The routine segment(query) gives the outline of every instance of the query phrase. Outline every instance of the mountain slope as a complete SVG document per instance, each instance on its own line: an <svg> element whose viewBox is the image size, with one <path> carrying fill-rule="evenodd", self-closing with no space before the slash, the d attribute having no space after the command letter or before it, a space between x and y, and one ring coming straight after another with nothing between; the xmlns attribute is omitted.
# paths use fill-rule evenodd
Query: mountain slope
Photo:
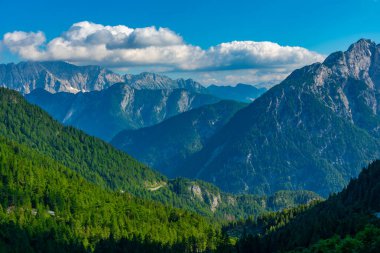
<svg viewBox="0 0 380 253"><path fill-rule="evenodd" d="M380 47L371 41L361 40L349 48L347 52L338 52L327 58L324 63L317 63L295 71L284 81L271 89L247 107L238 112L209 142L200 152L189 158L183 171L185 176L190 176L213 182L224 190L234 192L271 193L283 189L307 189L326 196L330 193L342 189L351 177L357 176L361 167L380 156L380 144L378 136L379 126L378 108L379 100Z"/></svg>
<svg viewBox="0 0 380 253"><path fill-rule="evenodd" d="M21 95L16 92L2 88L0 88L0 116L3 120L0 123L0 135L11 139L19 143L31 147L61 163L73 170L76 171L86 179L92 182L107 188L122 190L133 192L141 185L160 181L164 178L158 173L141 164L126 154L116 150L104 142L89 136L82 132L71 127L65 127L53 119L41 109L36 106L30 105Z"/></svg>
<svg viewBox="0 0 380 253"><path fill-rule="evenodd" d="M122 130L139 128L154 125L170 117L197 107L207 104L218 102L220 100L210 95L197 93L184 89L137 89L133 88L128 84L116 84L111 87L102 91L72 94L62 93L52 94L42 90L37 90L25 96L28 101L41 107L51 115L62 123L76 127L91 135L96 136L105 140L109 140Z"/></svg>
<svg viewBox="0 0 380 253"><path fill-rule="evenodd" d="M257 88L251 85L243 84L240 83L235 86L221 86L211 85L207 87L207 92L212 95L219 98L223 99L232 100L248 103L252 102L253 100L257 98L265 92L267 90L264 88Z"/></svg>
<svg viewBox="0 0 380 253"><path fill-rule="evenodd" d="M129 130L123 131L116 135L111 142L111 144L136 158L140 161L160 171L170 177L176 177L179 173L173 170L173 168L179 167L184 160L190 155L200 150L210 137L216 132L239 110L245 106L244 104L232 101L222 101L215 104L208 105L182 113L153 126L134 130Z"/></svg>

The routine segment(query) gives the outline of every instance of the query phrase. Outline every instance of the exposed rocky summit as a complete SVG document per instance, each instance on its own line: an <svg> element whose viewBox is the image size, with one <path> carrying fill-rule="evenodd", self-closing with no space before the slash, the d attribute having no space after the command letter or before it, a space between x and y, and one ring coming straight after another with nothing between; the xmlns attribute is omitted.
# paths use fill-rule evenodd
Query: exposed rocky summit
<svg viewBox="0 0 380 253"><path fill-rule="evenodd" d="M128 74L123 76L124 78L124 82L132 87L136 89L185 89L194 92L204 93L206 89L199 83L191 79L178 79L174 80L164 75L155 74L155 73L144 72L138 75L134 75Z"/></svg>

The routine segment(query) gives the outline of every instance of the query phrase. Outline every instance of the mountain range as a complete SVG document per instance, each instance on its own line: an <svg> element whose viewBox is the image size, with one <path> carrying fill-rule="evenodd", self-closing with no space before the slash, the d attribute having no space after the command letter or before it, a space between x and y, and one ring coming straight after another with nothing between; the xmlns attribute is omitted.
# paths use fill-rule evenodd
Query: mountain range
<svg viewBox="0 0 380 253"><path fill-rule="evenodd" d="M29 61L17 63L0 64L0 87L5 87L19 91L23 94L27 94L36 89L43 89L51 93L63 92L72 93L96 91L103 90L117 83L124 83L135 89L150 89L154 90L169 89L184 89L193 92L208 94L212 95L221 99L228 99L246 102L253 100L264 92L266 88L257 88L251 85L239 84L235 87L229 86L220 86L211 85L206 88L199 83L191 79L172 79L164 75L160 75L155 73L145 72L136 75L130 74L120 75L102 67L93 65L85 66L78 66L62 61L51 61L37 62Z"/></svg>
<svg viewBox="0 0 380 253"><path fill-rule="evenodd" d="M241 101L257 98L264 90L252 86L220 87L211 86L207 88L192 79L172 79L163 75L145 72L135 75L128 74L120 75L98 66L77 66L64 62L55 62L23 62L16 64L0 64L0 86L16 90L24 94L29 101L41 107L62 123L76 127L85 131L90 134L108 141L122 130L136 129L153 125L178 114L200 106L217 102L223 99L229 99ZM231 97L226 93L226 89L233 91Z"/></svg>
<svg viewBox="0 0 380 253"><path fill-rule="evenodd" d="M117 147L132 154L146 163L173 177L182 176L201 179L214 183L226 191L237 193L271 194L279 190L286 189L290 190L307 189L326 196L343 188L350 179L358 175L361 167L375 159L380 155L378 130L379 126L378 108L379 100L379 46L368 40L361 40L354 44L345 52L335 52L322 63L317 63L295 71L284 81L271 89L248 106L223 117L229 118L211 132L210 124L197 125L198 119L192 115L207 111L205 107L193 112L184 113L152 127L121 132L110 142ZM204 139L193 132L211 133ZM209 114L209 120L219 116ZM187 137L182 140L177 132Z"/></svg>
<svg viewBox="0 0 380 253"><path fill-rule="evenodd" d="M235 111L233 106L210 116L210 120L220 117L226 117L218 127L213 127L209 124L194 125L195 120L184 120L189 114L185 114L181 119L182 127L178 120L167 120L171 117L198 107L219 102L220 98L210 95L205 88L193 81L180 79L176 80L150 73L123 76L125 83L118 83L102 90L75 94L63 93L52 94L41 90L36 90L26 96L28 100L42 107L61 122L77 127L91 134L111 141L115 146L131 152L148 164L152 165L174 177L181 176L205 180L214 183L225 191L237 193L272 194L280 190L299 190L304 189L317 192L324 196L343 188L350 178L357 176L361 167L378 157L380 144L379 135L378 101L379 71L379 47L374 42L363 39L354 44L345 52L335 52L322 63L317 63L295 71L282 82L263 94L246 107ZM194 128L186 141L171 134L172 129L184 129L193 123ZM155 138L169 145L153 144ZM166 120L164 130L158 123ZM132 130L151 126L151 128L134 131ZM206 107L197 112L207 111ZM125 131L114 138L118 132Z"/></svg>
<svg viewBox="0 0 380 253"><path fill-rule="evenodd" d="M108 87L115 83L123 81L123 78L117 74L98 66L76 66L65 62L55 61L51 61L49 62L21 62L17 64L12 63L8 64L0 64L0 87L5 87L16 90L24 94L29 93L37 88L41 88L53 93L62 91L65 92L75 93L81 91L88 91L101 90Z"/></svg>
<svg viewBox="0 0 380 253"><path fill-rule="evenodd" d="M16 90L24 94L28 94L34 90L40 88L50 92L50 93L63 92L71 93L97 91L105 89L116 83L125 83L135 88L152 89L172 89L185 88L194 91L201 91L205 89L202 85L190 79L187 80L181 79L174 80L164 76L146 72L136 75L127 74L125 75L120 75L102 67L98 66L78 66L62 61L56 61L34 62L25 62L5 64L0 64L0 87L5 87Z"/></svg>

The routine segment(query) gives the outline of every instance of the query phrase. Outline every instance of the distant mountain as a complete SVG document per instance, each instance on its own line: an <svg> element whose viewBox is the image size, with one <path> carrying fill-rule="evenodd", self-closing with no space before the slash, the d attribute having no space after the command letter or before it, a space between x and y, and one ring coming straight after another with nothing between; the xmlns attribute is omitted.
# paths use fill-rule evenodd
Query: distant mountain
<svg viewBox="0 0 380 253"><path fill-rule="evenodd" d="M345 52L338 52L331 55L322 63L317 63L295 71L285 80L262 95L247 107L241 110L219 131L210 140L201 151L189 157L179 171L183 171L183 175L206 180L214 183L226 191L269 194L282 189L307 189L326 196L343 188L351 178L357 176L361 167L380 156L380 116L380 57L380 46L369 40L361 40L354 44Z"/></svg>
<svg viewBox="0 0 380 253"><path fill-rule="evenodd" d="M0 64L0 87L6 87L26 94L38 88L41 88L53 93L58 92L68 92L75 93L80 91L84 92L97 90L101 90L110 86L115 83L124 81L122 77L106 69L96 66L76 66L65 62L57 61L51 61L47 62L21 62L17 64Z"/></svg>
<svg viewBox="0 0 380 253"><path fill-rule="evenodd" d="M177 79L175 80L163 75L156 74L154 73L144 72L138 75L134 75L128 74L123 76L125 83L136 89L185 89L194 92L205 93L206 88L199 83L191 79Z"/></svg>
<svg viewBox="0 0 380 253"><path fill-rule="evenodd" d="M140 89L134 88L129 84L123 84L119 83L101 91L72 94L68 93L59 93L53 94L43 90L38 90L26 95L26 99L30 102L39 106L45 110L56 119L64 124L73 126L85 131L88 134L96 136L105 140L109 140L122 130L129 129L133 129L150 126L158 123L170 117L197 107L207 104L216 103L219 99L207 94L196 93L186 89Z"/></svg>
<svg viewBox="0 0 380 253"><path fill-rule="evenodd" d="M5 87L16 90L24 94L28 94L34 90L41 88L51 93L62 92L67 92L71 93L97 91L105 89L116 83L125 83L136 89L186 89L193 92L203 93L206 89L205 87L191 79L179 79L175 80L163 75L145 72L137 75L125 74L127 75L120 75L99 66L78 66L62 61L30 62L21 62L17 64L12 63L8 64L0 64L0 87Z"/></svg>
<svg viewBox="0 0 380 253"><path fill-rule="evenodd" d="M180 114L150 127L133 130L125 130L115 136L111 142L114 146L130 154L142 162L160 171L170 177L174 177L178 176L179 172L172 170L180 167L182 162L190 155L202 149L204 145L212 135L214 135L235 113L247 104L231 101L222 101L215 104L207 105Z"/></svg>
<svg viewBox="0 0 380 253"><path fill-rule="evenodd" d="M221 86L211 85L207 87L207 91L212 95L222 99L232 100L249 103L256 99L257 98L264 93L264 92L268 90L264 88L257 88L251 85L243 84L240 83L235 86Z"/></svg>

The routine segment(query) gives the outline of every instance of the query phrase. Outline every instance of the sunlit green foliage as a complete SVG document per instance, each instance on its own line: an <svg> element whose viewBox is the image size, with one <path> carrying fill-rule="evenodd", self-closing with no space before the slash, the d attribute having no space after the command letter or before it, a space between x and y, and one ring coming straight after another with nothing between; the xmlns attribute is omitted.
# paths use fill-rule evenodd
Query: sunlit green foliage
<svg viewBox="0 0 380 253"><path fill-rule="evenodd" d="M126 193L114 193L88 182L80 176L55 161L19 144L12 143L0 138L0 229L0 249L12 249L16 246L21 253L30 250L47 252L56 251L63 252L80 250L93 251L102 240L102 247L108 243L117 244L121 238L131 244L142 244L153 245L159 249L174 249L184 252L195 250L203 251L215 249L218 238L218 227L198 215L152 202L138 199Z"/></svg>

